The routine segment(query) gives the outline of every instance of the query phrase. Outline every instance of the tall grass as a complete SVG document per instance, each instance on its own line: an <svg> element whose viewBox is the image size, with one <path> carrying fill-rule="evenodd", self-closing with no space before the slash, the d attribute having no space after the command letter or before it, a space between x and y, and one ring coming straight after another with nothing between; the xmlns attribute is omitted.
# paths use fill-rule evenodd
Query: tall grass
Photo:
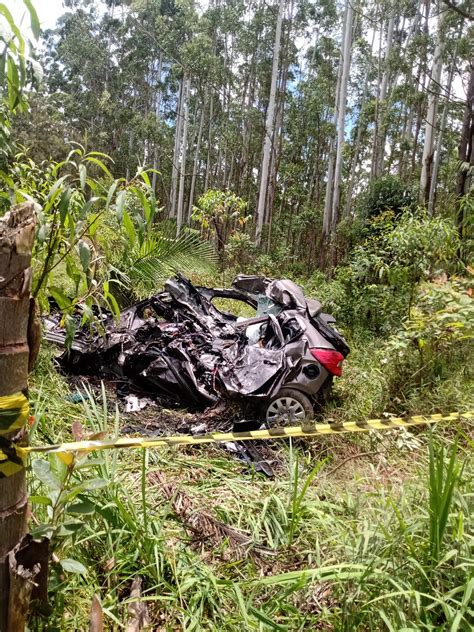
<svg viewBox="0 0 474 632"><path fill-rule="evenodd" d="M218 447L181 450L106 452L88 456L75 467L68 486L82 485L81 506L88 510L74 532L61 539L55 553L59 561L52 564L50 591L52 612L47 620L37 616L31 629L64 630L87 629L92 594L100 595L107 629L120 631L126 623L131 583L138 574L143 580L143 594L155 629L216 630L436 630L469 630L474 624L472 597L474 586L472 491L473 462L467 438L452 442L452 432L438 430L428 437L421 434L415 448L405 451L395 442L384 439L372 461L355 458L369 438L321 439L321 444L311 446L278 444L273 451L280 464L275 480L247 474ZM191 532L152 474L156 470L179 492L184 489L195 514L204 513L247 536L245 545L236 549L224 532L220 540L210 540ZM85 433L119 432L121 416L108 404L104 389L98 398L85 388L81 404L62 403L72 417L83 419ZM48 505L33 504L34 521L48 522ZM32 478L32 493L39 498L49 494L42 483ZM63 394L58 386L58 398L47 403L50 410L60 409ZM107 486L88 490L88 480L107 479ZM74 559L82 566L65 568L59 562ZM43 407L46 399L40 391L36 397ZM347 449L354 450L354 460L347 461ZM43 441L40 423L35 430ZM70 519L64 511L64 525Z"/></svg>

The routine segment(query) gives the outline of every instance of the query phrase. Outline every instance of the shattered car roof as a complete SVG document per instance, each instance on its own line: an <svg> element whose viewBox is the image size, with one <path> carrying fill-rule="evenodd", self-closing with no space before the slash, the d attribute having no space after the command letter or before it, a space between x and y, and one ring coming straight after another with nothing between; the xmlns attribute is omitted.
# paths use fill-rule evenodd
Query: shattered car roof
<svg viewBox="0 0 474 632"><path fill-rule="evenodd" d="M324 319L319 302L306 299L301 288L290 280L275 280L260 276L239 275L233 282L231 289L221 290L197 287L181 274L166 281L165 290L122 311L118 321L111 316L106 317L100 329L78 328L71 347L59 357L60 364L66 372L123 380L186 405L205 407L223 398L271 398L297 371L308 342L304 336L308 319L328 341L345 355L350 351L342 338ZM238 322L237 316L218 310L211 302L215 296L244 300L255 308L262 295L279 308L275 312ZM66 336L56 318L46 319L46 339L64 346ZM263 325L258 342L251 342L246 332L251 324Z"/></svg>

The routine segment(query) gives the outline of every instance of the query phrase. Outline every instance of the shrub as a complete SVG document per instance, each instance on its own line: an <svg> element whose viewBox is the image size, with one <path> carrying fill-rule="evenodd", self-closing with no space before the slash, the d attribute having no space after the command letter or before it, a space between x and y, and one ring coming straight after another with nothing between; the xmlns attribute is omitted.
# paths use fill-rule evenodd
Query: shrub
<svg viewBox="0 0 474 632"><path fill-rule="evenodd" d="M359 213L361 216L370 220L376 217L385 211L392 211L395 216L399 216L403 210L413 206L416 198L412 187L399 177L391 175L386 175L371 182L365 191L359 196L358 205Z"/></svg>

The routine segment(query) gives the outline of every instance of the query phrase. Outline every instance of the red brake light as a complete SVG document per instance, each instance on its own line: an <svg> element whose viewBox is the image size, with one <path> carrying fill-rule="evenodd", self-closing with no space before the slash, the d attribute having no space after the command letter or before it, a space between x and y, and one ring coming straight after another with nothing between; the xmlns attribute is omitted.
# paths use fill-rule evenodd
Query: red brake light
<svg viewBox="0 0 474 632"><path fill-rule="evenodd" d="M315 359L316 359L332 374L336 376L342 376L342 364L344 357L340 352L333 350L325 349L313 348L309 350Z"/></svg>

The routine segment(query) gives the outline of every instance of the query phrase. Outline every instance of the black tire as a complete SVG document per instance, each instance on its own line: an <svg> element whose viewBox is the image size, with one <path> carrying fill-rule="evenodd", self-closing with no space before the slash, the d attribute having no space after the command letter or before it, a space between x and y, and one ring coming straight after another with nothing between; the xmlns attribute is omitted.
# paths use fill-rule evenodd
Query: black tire
<svg viewBox="0 0 474 632"><path fill-rule="evenodd" d="M309 397L300 391L289 388L284 388L267 403L264 411L266 422L268 426L280 426L299 425L314 418L314 410L313 405Z"/></svg>

